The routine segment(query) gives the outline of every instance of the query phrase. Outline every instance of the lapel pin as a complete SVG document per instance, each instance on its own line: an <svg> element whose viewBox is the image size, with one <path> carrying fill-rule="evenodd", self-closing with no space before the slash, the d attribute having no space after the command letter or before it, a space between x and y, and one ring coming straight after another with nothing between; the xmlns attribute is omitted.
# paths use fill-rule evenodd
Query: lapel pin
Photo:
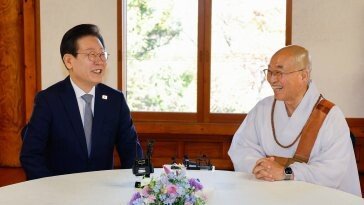
<svg viewBox="0 0 364 205"><path fill-rule="evenodd" d="M108 96L106 95L102 95L102 99L107 100L108 98Z"/></svg>

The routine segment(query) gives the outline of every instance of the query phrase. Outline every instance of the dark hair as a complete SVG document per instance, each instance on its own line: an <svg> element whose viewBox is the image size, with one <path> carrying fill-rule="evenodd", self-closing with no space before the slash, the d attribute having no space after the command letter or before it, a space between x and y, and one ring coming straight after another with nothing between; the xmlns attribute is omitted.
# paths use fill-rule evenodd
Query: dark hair
<svg viewBox="0 0 364 205"><path fill-rule="evenodd" d="M72 54L73 56L77 56L77 40L81 38L82 37L91 35L97 37L100 41L103 47L105 48L103 37L101 35L97 26L92 24L81 24L72 28L65 33L62 39L60 47L60 52L62 60L65 54Z"/></svg>

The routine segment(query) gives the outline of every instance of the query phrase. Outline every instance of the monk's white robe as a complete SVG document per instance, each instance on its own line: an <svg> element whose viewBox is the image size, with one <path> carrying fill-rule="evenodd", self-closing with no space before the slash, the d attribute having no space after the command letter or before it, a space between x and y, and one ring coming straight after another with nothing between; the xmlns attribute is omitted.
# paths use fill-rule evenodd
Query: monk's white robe
<svg viewBox="0 0 364 205"><path fill-rule="evenodd" d="M300 163L296 162L290 165L294 173L294 180L304 181L338 189L356 195L361 196L358 172L348 126L344 116L340 109L335 105L328 114L320 129L308 163ZM269 156L293 157L299 141L289 148L282 148L274 141L271 125L271 109L274 98L271 96L260 101L248 114L246 118L235 134L230 148L228 153L234 165L235 171L243 171L251 174L257 160ZM284 145L289 145L296 139L306 122L320 94L315 85L311 82L308 90L299 105L290 118L288 115L283 101L277 101L275 106L274 117L276 136L279 142Z"/></svg>

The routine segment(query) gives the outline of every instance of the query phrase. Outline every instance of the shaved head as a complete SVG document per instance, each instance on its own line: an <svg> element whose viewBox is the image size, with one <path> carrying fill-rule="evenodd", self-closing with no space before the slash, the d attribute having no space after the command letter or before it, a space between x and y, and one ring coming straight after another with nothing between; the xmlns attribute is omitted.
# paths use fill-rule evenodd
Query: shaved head
<svg viewBox="0 0 364 205"><path fill-rule="evenodd" d="M311 61L310 56L308 50L303 47L296 45L289 45L291 46L287 46L277 51L271 58L282 55L288 57L293 61L292 63L296 64L296 66L302 69L304 68L310 70L311 70Z"/></svg>

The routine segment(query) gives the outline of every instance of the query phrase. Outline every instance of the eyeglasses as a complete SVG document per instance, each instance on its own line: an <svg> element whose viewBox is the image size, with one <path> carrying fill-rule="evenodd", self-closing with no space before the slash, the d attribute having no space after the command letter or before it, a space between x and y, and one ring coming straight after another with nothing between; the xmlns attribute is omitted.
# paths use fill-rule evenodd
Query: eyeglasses
<svg viewBox="0 0 364 205"><path fill-rule="evenodd" d="M272 71L268 69L264 69L263 71L265 75L268 79L269 76L269 78L273 77L280 78L284 75L293 74L291 73L299 72L305 70L305 68L302 69L288 72L278 71Z"/></svg>
<svg viewBox="0 0 364 205"><path fill-rule="evenodd" d="M94 51L92 51L88 53L75 53L78 54L83 54L87 55L89 60L93 62L96 62L98 59L99 58L104 62L106 62L108 60L108 56L111 55L105 51L98 53Z"/></svg>

